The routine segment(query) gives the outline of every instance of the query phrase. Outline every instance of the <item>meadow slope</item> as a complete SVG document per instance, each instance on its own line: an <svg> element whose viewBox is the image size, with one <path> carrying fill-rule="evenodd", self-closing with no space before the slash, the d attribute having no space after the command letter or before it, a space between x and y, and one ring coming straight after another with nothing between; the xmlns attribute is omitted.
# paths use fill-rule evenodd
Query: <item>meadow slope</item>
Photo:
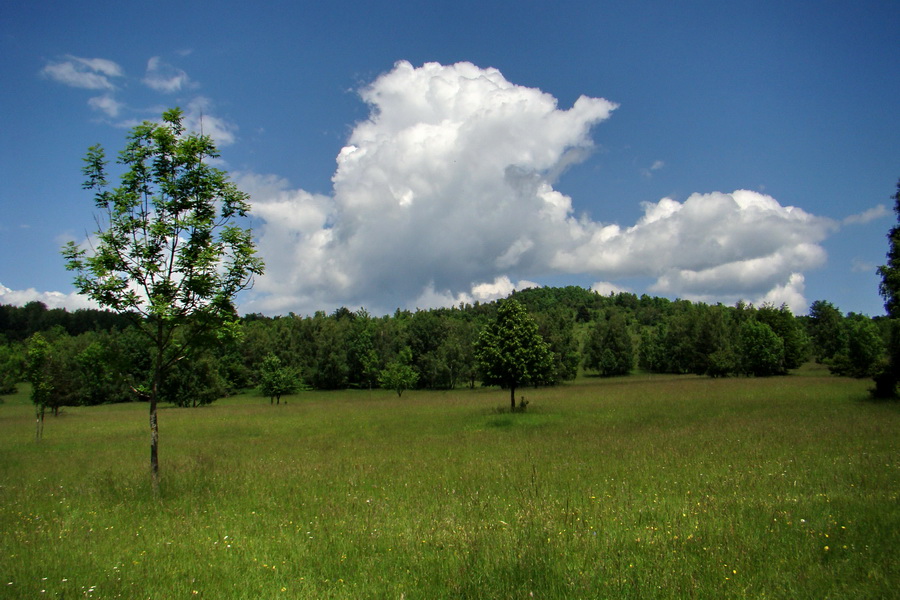
<svg viewBox="0 0 900 600"><path fill-rule="evenodd" d="M58 418L47 417L43 441L35 444L33 415L25 389L0 403L0 598L743 598L883 598L900 596L900 404L868 401L869 382L832 377L820 369L809 368L791 376L763 379L636 375L614 379L585 378L557 388L522 390L531 405L525 415L500 412L508 393L495 389L395 393L383 391L303 392L279 407L253 394L225 399L203 409L160 409L162 497L152 498L148 470L149 436L145 403L66 409Z"/></svg>

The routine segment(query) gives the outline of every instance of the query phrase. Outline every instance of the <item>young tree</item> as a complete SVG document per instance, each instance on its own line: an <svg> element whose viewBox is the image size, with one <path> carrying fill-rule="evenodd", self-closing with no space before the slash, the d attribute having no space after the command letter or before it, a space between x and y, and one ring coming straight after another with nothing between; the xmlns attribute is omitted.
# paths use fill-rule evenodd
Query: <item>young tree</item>
<svg viewBox="0 0 900 600"><path fill-rule="evenodd" d="M95 207L101 212L95 245L90 253L71 242L63 249L67 269L76 272L75 285L78 292L117 312L130 314L153 346L152 382L149 390L151 445L151 481L155 492L159 485L157 403L166 375L191 346L208 344L231 323L237 322L233 301L236 294L252 285L254 275L263 273L263 261L257 257L250 230L237 225L236 219L249 213L249 196L228 180L227 173L208 164L219 155L211 137L185 132L182 110L176 108L163 113L161 123L145 122L131 130L118 161L124 167L120 186L109 189L104 150L98 145L88 149L83 172L87 179L83 187L94 191ZM175 334L181 329L185 333L178 339Z"/></svg>
<svg viewBox="0 0 900 600"><path fill-rule="evenodd" d="M891 321L888 364L882 372L875 377L876 386L875 395L881 397L895 397L897 393L897 384L900 379L900 181L898 181L897 191L893 197L895 204L894 209L899 221L888 233L889 249L887 255L887 264L880 266L878 272L882 278L879 287L880 293L885 300L885 308Z"/></svg>
<svg viewBox="0 0 900 600"><path fill-rule="evenodd" d="M400 353L397 359L388 363L387 367L380 372L379 379L379 383L383 389L393 389L398 393L398 397L402 396L402 392L415 386L419 378L418 374L410 364L412 360L412 354L410 348L405 347Z"/></svg>
<svg viewBox="0 0 900 600"><path fill-rule="evenodd" d="M36 425L35 440L40 441L42 437L45 412L53 390L46 368L50 358L50 346L40 333L36 333L29 339L26 358L25 372L26 380L32 385L31 398L35 408Z"/></svg>
<svg viewBox="0 0 900 600"><path fill-rule="evenodd" d="M295 370L282 364L280 359L273 353L269 353L264 359L260 367L259 376L259 387L262 394L270 398L270 404L276 403L280 405L280 399L282 395L294 393L298 389L300 382Z"/></svg>
<svg viewBox="0 0 900 600"><path fill-rule="evenodd" d="M520 303L512 299L508 299L501 304L497 312L496 320L484 328L476 343L476 355L480 364L483 383L487 385L499 385L510 390L511 410L515 410L515 391L520 386L545 384L553 377L553 356L548 345L539 334L537 325Z"/></svg>

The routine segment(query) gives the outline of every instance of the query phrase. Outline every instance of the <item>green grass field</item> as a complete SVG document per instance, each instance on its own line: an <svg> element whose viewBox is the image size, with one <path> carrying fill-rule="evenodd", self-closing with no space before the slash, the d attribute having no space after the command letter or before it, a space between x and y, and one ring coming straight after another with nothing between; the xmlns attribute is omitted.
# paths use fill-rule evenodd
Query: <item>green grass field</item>
<svg viewBox="0 0 900 600"><path fill-rule="evenodd" d="M58 418L47 417L43 441L35 444L33 414L25 391L0 403L0 598L409 598L900 598L900 404L868 401L869 382L837 378L812 368L789 378L729 379L641 375L609 380L587 378L556 388L522 391L530 402L527 414L501 413L508 393L490 389L431 392L308 392L289 397L287 405L271 406L267 399L248 395L222 400L204 409L160 409L161 498L150 495L147 405L138 404L66 409Z"/></svg>

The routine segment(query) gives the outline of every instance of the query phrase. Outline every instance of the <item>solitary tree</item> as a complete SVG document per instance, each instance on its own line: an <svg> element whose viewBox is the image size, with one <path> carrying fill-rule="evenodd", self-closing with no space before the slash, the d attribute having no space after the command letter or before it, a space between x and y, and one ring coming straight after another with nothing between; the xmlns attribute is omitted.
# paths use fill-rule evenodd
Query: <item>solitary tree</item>
<svg viewBox="0 0 900 600"><path fill-rule="evenodd" d="M295 393L300 383L297 372L291 367L283 366L280 359L273 353L269 353L263 360L259 373L259 387L262 394L270 398L270 404L279 403L282 395Z"/></svg>
<svg viewBox="0 0 900 600"><path fill-rule="evenodd" d="M515 390L521 386L546 384L553 376L553 358L549 347L538 332L537 324L528 314L525 308L516 300L508 299L499 306L496 320L485 327L476 343L476 354L481 370L483 383L489 385L499 385L510 390L511 410L515 410Z"/></svg>
<svg viewBox="0 0 900 600"><path fill-rule="evenodd" d="M897 383L900 378L900 320L900 273L900 181L898 181L897 191L893 197L895 201L894 209L899 221L888 233L889 249L887 255L887 264L880 266L878 272L882 278L879 288L881 294L885 301L885 306L888 316L891 320L889 347L889 358L887 366L875 379L876 384L875 395L883 397L891 397L896 396Z"/></svg>
<svg viewBox="0 0 900 600"><path fill-rule="evenodd" d="M50 346L40 333L35 333L29 341L25 368L26 380L32 385L31 398L34 405L36 422L35 441L40 441L42 437L45 412L53 390L53 386L46 372L46 368L49 361Z"/></svg>
<svg viewBox="0 0 900 600"><path fill-rule="evenodd" d="M383 389L393 389L398 393L398 397L402 396L403 391L412 388L418 382L419 376L410 364L412 360L412 354L409 347L406 347L401 350L397 359L388 363L385 369L380 372L379 377L379 383Z"/></svg>
<svg viewBox="0 0 900 600"><path fill-rule="evenodd" d="M146 394L149 400L151 443L151 479L154 492L159 490L157 403L166 374L190 347L211 343L216 334L232 329L225 325L236 322L234 295L252 285L254 275L263 273L263 261L257 257L250 230L237 226L236 219L249 213L249 196L229 181L227 173L210 165L208 160L219 155L211 137L185 132L181 109L166 110L160 123L146 122L132 129L118 161L123 167L120 186L109 189L104 150L99 145L89 148L83 170L86 179L83 188L93 190L99 230L90 252L69 241L63 251L67 269L75 272L76 291L117 312L131 315L153 347L152 383Z"/></svg>

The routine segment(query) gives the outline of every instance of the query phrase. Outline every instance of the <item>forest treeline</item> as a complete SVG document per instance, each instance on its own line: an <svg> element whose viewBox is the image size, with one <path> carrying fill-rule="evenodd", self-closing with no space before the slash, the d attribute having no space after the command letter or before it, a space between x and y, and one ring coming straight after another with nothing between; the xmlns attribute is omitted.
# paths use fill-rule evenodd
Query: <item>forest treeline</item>
<svg viewBox="0 0 900 600"><path fill-rule="evenodd" d="M536 323L554 358L550 385L575 378L580 371L599 376L627 375L637 369L648 372L708 375L712 377L781 375L811 360L826 364L835 374L870 378L885 364L889 319L842 313L828 301L813 302L808 316L796 317L784 306L715 305L625 293L604 296L577 286L555 288L533 288L512 293ZM499 301L417 311L400 310L384 317L342 308L328 314L278 316L246 315L213 342L195 348L169 372L160 399L181 406L198 406L244 389L258 387L275 369L293 383L284 390L394 387L390 376L400 366L410 374L403 385L413 388L444 389L475 385L481 380L474 346L482 329L496 317ZM21 307L0 305L0 393L11 393L18 382L29 379L29 370L41 369L39 380L48 382L48 408L130 401L145 398L152 372L152 346L128 316L97 310L50 309L37 301Z"/></svg>

